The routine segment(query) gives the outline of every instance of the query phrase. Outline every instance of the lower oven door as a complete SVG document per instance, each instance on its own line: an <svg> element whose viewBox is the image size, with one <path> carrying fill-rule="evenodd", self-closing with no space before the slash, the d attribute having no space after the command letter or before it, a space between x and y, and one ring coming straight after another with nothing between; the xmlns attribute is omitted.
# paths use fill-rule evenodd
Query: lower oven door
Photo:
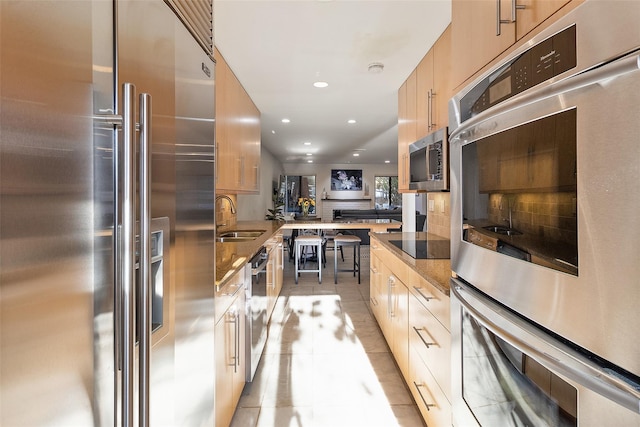
<svg viewBox="0 0 640 427"><path fill-rule="evenodd" d="M640 426L640 385L635 378L626 377L620 372L614 372L604 363L599 363L576 351L560 340L496 303L472 287L456 279L451 281L452 378L453 417L455 426L605 426Z"/></svg>

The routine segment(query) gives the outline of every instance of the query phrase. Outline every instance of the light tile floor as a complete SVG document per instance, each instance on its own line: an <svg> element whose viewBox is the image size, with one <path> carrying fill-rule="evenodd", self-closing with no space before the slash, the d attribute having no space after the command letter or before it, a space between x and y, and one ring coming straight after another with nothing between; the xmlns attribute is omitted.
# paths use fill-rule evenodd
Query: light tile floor
<svg viewBox="0 0 640 427"><path fill-rule="evenodd" d="M361 285L349 272L339 272L338 284L334 286L333 251L327 251L327 265L323 272L322 284L318 284L317 275L312 273L301 274L298 286L294 282L293 262L285 262L285 277L283 289L273 313L267 346L253 382L245 388L232 422L231 427L424 427L424 423L369 307L369 246L363 246ZM344 269L352 264L352 250L345 250Z"/></svg>

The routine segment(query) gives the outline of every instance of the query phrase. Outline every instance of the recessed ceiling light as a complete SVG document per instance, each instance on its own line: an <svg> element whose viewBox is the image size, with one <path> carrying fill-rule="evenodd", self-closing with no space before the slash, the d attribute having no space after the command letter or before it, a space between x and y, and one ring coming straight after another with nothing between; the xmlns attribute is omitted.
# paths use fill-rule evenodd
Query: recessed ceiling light
<svg viewBox="0 0 640 427"><path fill-rule="evenodd" d="M357 157L361 154L357 153L353 153L354 158L355 157Z"/></svg>
<svg viewBox="0 0 640 427"><path fill-rule="evenodd" d="M328 87L328 83L323 81L317 81L313 83L313 86L317 88L324 88Z"/></svg>
<svg viewBox="0 0 640 427"><path fill-rule="evenodd" d="M307 160L307 163L313 163L313 160Z"/></svg>
<svg viewBox="0 0 640 427"><path fill-rule="evenodd" d="M290 119L286 118L284 118L280 121L282 121L282 123L290 123Z"/></svg>
<svg viewBox="0 0 640 427"><path fill-rule="evenodd" d="M356 122L356 120L354 119L350 119L346 122L350 124L355 124Z"/></svg>
<svg viewBox="0 0 640 427"><path fill-rule="evenodd" d="M384 163L389 164L390 162L390 160L385 160Z"/></svg>
<svg viewBox="0 0 640 427"><path fill-rule="evenodd" d="M312 156L312 153L306 153L306 156Z"/></svg>
<svg viewBox="0 0 640 427"><path fill-rule="evenodd" d="M309 141L302 143L307 146L310 146L311 144L311 142L307 142Z"/></svg>
<svg viewBox="0 0 640 427"><path fill-rule="evenodd" d="M271 133L274 134L277 132L274 130L272 130Z"/></svg>

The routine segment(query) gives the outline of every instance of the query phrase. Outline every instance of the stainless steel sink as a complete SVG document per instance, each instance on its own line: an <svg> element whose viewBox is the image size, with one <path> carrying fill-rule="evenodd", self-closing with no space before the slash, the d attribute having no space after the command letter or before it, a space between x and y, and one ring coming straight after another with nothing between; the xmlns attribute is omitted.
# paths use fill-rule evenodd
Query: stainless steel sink
<svg viewBox="0 0 640 427"><path fill-rule="evenodd" d="M229 230L219 234L216 238L216 241L221 242L242 242L251 241L262 235L267 230Z"/></svg>
<svg viewBox="0 0 640 427"><path fill-rule="evenodd" d="M232 236L229 236L225 237L216 237L216 241L219 242L243 242L255 240L258 236L252 237L248 237Z"/></svg>
<svg viewBox="0 0 640 427"><path fill-rule="evenodd" d="M244 237L248 238L250 237L255 239L267 231L265 230L229 230L219 234L219 237L223 238L232 237Z"/></svg>
<svg viewBox="0 0 640 427"><path fill-rule="evenodd" d="M487 226L483 227L484 229L498 234L512 236L516 235L520 235L523 233L519 231L505 226L495 225L490 225L492 226Z"/></svg>

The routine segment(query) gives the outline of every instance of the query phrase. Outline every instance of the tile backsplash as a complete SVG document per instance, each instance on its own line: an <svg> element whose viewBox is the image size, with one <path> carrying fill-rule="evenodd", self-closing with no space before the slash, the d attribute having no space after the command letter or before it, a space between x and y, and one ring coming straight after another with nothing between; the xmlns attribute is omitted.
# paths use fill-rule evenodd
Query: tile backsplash
<svg viewBox="0 0 640 427"><path fill-rule="evenodd" d="M446 238L450 238L451 233L450 210L450 193L446 192L441 193L427 193L427 232Z"/></svg>

